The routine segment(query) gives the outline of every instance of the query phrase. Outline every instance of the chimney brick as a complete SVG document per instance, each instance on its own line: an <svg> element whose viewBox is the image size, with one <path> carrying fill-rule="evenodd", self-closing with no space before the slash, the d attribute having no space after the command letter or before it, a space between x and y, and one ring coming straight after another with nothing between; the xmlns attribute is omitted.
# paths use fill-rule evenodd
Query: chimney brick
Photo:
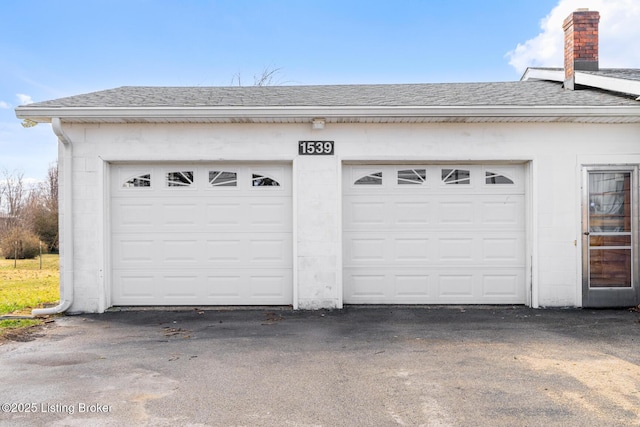
<svg viewBox="0 0 640 427"><path fill-rule="evenodd" d="M600 17L599 12L586 9L578 9L565 19L563 24L564 34L564 57L565 79L565 88L573 90L575 85L575 71L595 71L599 69L598 58L598 26Z"/></svg>

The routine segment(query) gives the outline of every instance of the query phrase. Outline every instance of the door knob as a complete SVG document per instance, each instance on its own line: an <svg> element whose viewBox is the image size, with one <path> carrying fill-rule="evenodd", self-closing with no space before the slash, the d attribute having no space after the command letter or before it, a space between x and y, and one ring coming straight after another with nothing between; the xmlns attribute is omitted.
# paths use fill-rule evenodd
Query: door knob
<svg viewBox="0 0 640 427"><path fill-rule="evenodd" d="M582 233L586 236L587 236L591 233L587 232Z"/></svg>

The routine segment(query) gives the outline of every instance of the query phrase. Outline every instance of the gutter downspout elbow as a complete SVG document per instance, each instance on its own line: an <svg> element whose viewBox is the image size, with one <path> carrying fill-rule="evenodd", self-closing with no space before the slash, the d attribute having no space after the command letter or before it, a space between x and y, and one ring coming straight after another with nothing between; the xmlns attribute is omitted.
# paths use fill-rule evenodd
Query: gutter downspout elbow
<svg viewBox="0 0 640 427"><path fill-rule="evenodd" d="M59 193L63 195L63 218L61 223L63 232L62 263L63 269L61 277L60 297L60 301L58 305L54 307L32 310L32 316L41 316L62 313L69 309L73 301L74 288L73 273L73 254L72 191L73 157L71 140L63 130L60 118L54 117L51 122L52 128L58 139L63 145L63 182L64 186L62 192Z"/></svg>

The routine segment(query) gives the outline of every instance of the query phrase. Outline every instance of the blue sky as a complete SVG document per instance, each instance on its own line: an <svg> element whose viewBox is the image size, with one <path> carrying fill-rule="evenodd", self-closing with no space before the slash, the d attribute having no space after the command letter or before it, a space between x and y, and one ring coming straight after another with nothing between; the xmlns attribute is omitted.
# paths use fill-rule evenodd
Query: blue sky
<svg viewBox="0 0 640 427"><path fill-rule="evenodd" d="M266 68L279 69L275 82L281 84L329 84L506 81L519 79L526 65L561 66L562 33L558 26L571 10L585 6L601 12L601 66L640 67L639 38L640 0L396 0L392 1L308 0L90 0L6 0L0 4L3 24L0 28L0 169L23 171L25 179L43 179L49 164L57 159L57 143L50 126L41 124L29 129L22 128L13 110L17 105L127 85L198 86L229 85L237 75L246 86ZM611 46L609 58L604 53L604 45ZM608 27L614 35L605 36Z"/></svg>

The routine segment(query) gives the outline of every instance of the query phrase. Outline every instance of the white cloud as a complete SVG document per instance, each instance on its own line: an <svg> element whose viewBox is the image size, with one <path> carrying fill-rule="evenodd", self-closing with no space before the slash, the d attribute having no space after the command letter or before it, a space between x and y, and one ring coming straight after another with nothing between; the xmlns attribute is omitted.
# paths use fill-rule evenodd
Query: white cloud
<svg viewBox="0 0 640 427"><path fill-rule="evenodd" d="M640 2L636 0L560 0L547 16L541 20L540 25L542 32L535 37L517 45L515 49L507 53L509 63L519 72L523 72L528 66L541 67L563 67L563 59L564 37L562 27L562 23L569 14L579 8L586 8L600 12L599 37L599 63L601 68L640 68L640 11Z"/></svg>
<svg viewBox="0 0 640 427"><path fill-rule="evenodd" d="M11 107L11 105L4 101L0 101L0 109L10 109Z"/></svg>
<svg viewBox="0 0 640 427"><path fill-rule="evenodd" d="M31 96L24 94L16 94L17 99L19 100L19 104L22 105L30 104L33 103Z"/></svg>

